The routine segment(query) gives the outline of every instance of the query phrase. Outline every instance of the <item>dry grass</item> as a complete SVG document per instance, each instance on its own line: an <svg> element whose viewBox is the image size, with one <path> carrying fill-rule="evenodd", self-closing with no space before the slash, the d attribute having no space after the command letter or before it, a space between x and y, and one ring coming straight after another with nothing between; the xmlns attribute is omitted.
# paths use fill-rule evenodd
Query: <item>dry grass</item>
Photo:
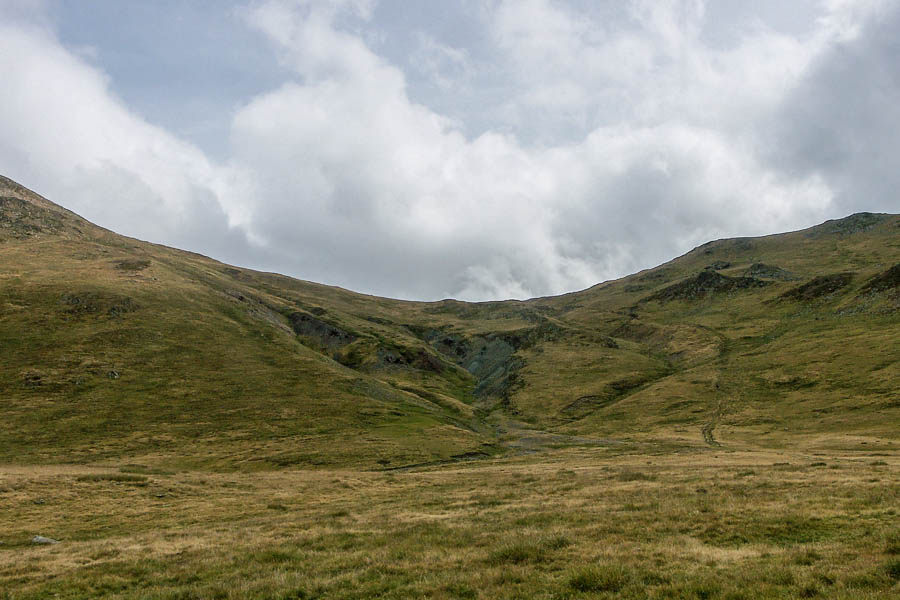
<svg viewBox="0 0 900 600"><path fill-rule="evenodd" d="M20 467L0 469L0 500L4 508L0 522L0 586L10 598L370 598L554 598L600 596L631 598L739 598L780 597L887 598L900 591L896 576L896 526L900 489L896 475L900 460L896 455L880 457L878 466L866 455L847 453L816 457L793 453L743 452L639 453L634 450L563 449L535 455L400 472L308 471L244 474L189 471L147 476L143 485L117 477L118 470L83 467ZM28 541L36 534L61 540L54 546L32 546Z"/></svg>

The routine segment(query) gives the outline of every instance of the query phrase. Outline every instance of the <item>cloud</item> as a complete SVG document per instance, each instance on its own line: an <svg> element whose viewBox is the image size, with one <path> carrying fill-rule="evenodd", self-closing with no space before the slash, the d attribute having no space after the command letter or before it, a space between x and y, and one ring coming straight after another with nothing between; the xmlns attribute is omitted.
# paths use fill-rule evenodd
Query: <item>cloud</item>
<svg viewBox="0 0 900 600"><path fill-rule="evenodd" d="M4 92L0 97L0 122L5 135L0 136L0 161L4 171L93 220L123 233L177 246L197 248L226 257L240 258L249 246L239 227L244 210L237 198L244 187L236 173L212 164L199 149L179 140L130 112L109 90L109 81L95 68L61 46L45 25L19 21L0 24L0 70L4 75Z"/></svg>
<svg viewBox="0 0 900 600"><path fill-rule="evenodd" d="M469 54L464 48L456 48L440 42L433 37L422 32L416 34L417 46L410 56L410 64L444 92L453 92L459 90L462 84L467 84L468 74L471 69Z"/></svg>
<svg viewBox="0 0 900 600"><path fill-rule="evenodd" d="M653 266L712 238L769 233L811 225L861 205L852 195L864 189L889 209L889 187L870 183L872 176L895 185L896 85L895 15L881 3L830 3L802 35L736 17L726 43L711 33L707 7L697 0L574 5L543 0L487 3L471 26L486 36L479 45L461 49L424 31L414 34L408 63L448 93L476 94L486 85L482 103L459 103L451 118L410 95L407 73L370 48L366 40L383 37L377 4L364 1L265 0L238 10L239 19L260 33L292 77L237 108L230 124L230 146L221 162L132 112L116 95L100 69L61 45L47 26L18 21L0 25L0 64L12 92L0 98L0 160L6 172L104 225L129 234L208 253L232 262L392 297L488 299L556 294ZM480 119L493 125L472 133L469 124ZM853 95L847 81L867 88Z"/></svg>
<svg viewBox="0 0 900 600"><path fill-rule="evenodd" d="M707 111L691 108L697 117L677 126L670 121L680 108L663 105L637 112L658 114L643 124L598 128L576 144L528 147L512 136L489 132L468 140L455 123L408 99L404 72L382 60L356 38L333 31L335 12L326 19L292 15L299 21L286 24L282 1L260 5L248 19L270 35L283 59L294 66L300 80L256 99L234 117L234 146L237 159L267 182L262 197L271 198L254 221L254 236L270 240L273 248L292 248L292 240L305 239L319 250L303 268L315 277L333 280L336 272L366 289L412 297L460 296L470 298L525 297L580 288L666 259L690 245L733 232L760 233L817 218L827 210L831 194L815 175L787 181L768 173L751 151L713 128ZM656 55L681 45L698 54L695 80L710 79L703 91L711 96L726 76L738 82L725 63L712 74L703 71L716 61L700 54L695 23L684 33L673 23L682 13L635 12L665 39L661 49L633 34L594 38L589 26L541 1L500 6L495 16L502 48L536 80L521 81L514 100L531 119L535 109L556 111L567 97L542 104L534 89L548 82L541 69L553 71L558 80L540 93L569 89L583 109L595 90L618 86L645 87ZM641 44L647 47L637 62L618 59ZM724 57L737 63L745 59L743 46ZM577 65L597 65L586 81ZM279 14L276 33L268 23L272 10ZM783 41L767 33L777 50ZM695 7L691 20L701 16Z"/></svg>
<svg viewBox="0 0 900 600"><path fill-rule="evenodd" d="M849 24L847 15L836 19L834 42L819 57L785 97L769 124L766 144L772 164L788 177L818 176L834 190L839 211L847 212L863 206L872 211L896 212L900 203L896 193L900 186L900 149L896 132L900 130L900 42L896 34L900 29L900 6L871 5L869 18L859 24ZM841 10L858 9L855 5L840 6Z"/></svg>

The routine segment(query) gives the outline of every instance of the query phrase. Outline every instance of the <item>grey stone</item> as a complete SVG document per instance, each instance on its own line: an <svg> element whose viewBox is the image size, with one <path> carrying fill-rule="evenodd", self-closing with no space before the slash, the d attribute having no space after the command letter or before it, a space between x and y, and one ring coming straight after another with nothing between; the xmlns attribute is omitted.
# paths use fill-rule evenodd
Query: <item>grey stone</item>
<svg viewBox="0 0 900 600"><path fill-rule="evenodd" d="M51 544L56 544L60 542L54 539L38 535L36 535L31 540L32 544L42 544L46 545Z"/></svg>

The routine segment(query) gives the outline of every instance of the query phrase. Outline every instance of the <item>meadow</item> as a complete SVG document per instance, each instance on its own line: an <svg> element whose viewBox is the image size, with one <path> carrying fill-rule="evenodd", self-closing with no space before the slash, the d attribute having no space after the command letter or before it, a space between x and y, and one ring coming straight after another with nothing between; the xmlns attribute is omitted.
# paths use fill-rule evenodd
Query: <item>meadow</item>
<svg viewBox="0 0 900 600"><path fill-rule="evenodd" d="M900 462L896 453L848 451L824 454L614 444L609 446L550 448L521 455L394 471L312 470L255 473L157 470L138 465L7 467L0 468L0 501L3 505L0 556L0 597L12 600L48 598L222 599L405 598L681 598L688 599L819 598L896 598L900 592ZM33 545L35 534L57 539L59 544Z"/></svg>

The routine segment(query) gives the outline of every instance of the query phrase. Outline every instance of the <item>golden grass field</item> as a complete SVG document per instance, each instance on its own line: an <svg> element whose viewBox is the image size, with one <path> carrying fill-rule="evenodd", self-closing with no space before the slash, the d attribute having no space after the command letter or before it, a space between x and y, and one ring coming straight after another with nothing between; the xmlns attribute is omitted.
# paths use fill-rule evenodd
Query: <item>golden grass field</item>
<svg viewBox="0 0 900 600"><path fill-rule="evenodd" d="M160 472L138 467L24 466L0 468L0 500L3 506L0 565L0 597L13 599L50 598L644 598L896 598L900 592L900 461L896 453L756 451L618 445L544 450L527 455L392 472L349 470L281 471L249 474L196 471ZM60 544L36 547L28 541L36 534L55 538Z"/></svg>

